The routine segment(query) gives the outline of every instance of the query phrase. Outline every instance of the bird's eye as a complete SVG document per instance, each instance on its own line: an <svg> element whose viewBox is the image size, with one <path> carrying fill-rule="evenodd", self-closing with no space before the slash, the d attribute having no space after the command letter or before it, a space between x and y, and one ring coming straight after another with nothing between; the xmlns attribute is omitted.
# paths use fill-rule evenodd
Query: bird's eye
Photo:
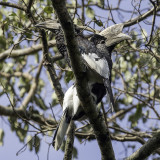
<svg viewBox="0 0 160 160"><path fill-rule="evenodd" d="M101 40L100 43L100 44L104 44L105 42L105 40Z"/></svg>

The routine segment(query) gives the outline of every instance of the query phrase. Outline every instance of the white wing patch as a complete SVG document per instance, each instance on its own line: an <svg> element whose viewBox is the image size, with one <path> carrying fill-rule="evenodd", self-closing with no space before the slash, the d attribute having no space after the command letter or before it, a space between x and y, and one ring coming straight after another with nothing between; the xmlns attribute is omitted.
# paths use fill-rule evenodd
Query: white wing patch
<svg viewBox="0 0 160 160"><path fill-rule="evenodd" d="M73 107L73 94L74 86L71 86L67 91L64 96L63 105L63 111L68 107Z"/></svg>
<svg viewBox="0 0 160 160"><path fill-rule="evenodd" d="M80 107L80 99L79 99L76 87L74 85L73 98L73 111L72 116L76 115L79 107Z"/></svg>
<svg viewBox="0 0 160 160"><path fill-rule="evenodd" d="M73 85L67 90L67 91L64 96L63 105L63 111L67 108L68 108L69 114L72 118L75 114L76 115L77 112L80 105L80 101L78 96L76 87Z"/></svg>
<svg viewBox="0 0 160 160"><path fill-rule="evenodd" d="M82 56L87 63L90 68L95 71L102 76L102 77L107 78L109 79L110 73L108 63L105 58L101 58L99 57L94 53L89 53L88 55L86 54L82 54Z"/></svg>

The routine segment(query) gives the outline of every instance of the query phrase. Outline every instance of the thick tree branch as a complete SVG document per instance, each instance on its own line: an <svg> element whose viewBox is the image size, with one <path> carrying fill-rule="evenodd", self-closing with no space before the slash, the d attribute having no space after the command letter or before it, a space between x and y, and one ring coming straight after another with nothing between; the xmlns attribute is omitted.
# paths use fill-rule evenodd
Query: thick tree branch
<svg viewBox="0 0 160 160"><path fill-rule="evenodd" d="M17 77L23 77L29 80L32 80L33 79L32 75L26 72L26 73L19 72L15 72L11 74L9 73L4 72L0 72L0 76L2 76L6 78Z"/></svg>
<svg viewBox="0 0 160 160"><path fill-rule="evenodd" d="M55 91L56 94L61 105L62 107L63 101L64 93L63 93L61 85L57 76L56 73L52 60L49 56L48 53L48 45L45 32L44 30L41 30L42 41L43 47L43 54L44 64L49 74L53 84Z"/></svg>
<svg viewBox="0 0 160 160"><path fill-rule="evenodd" d="M66 138L65 152L64 159L62 160L72 160L73 147L74 139L75 131L74 133L75 126L73 121L71 121L68 131L67 140Z"/></svg>
<svg viewBox="0 0 160 160"><path fill-rule="evenodd" d="M72 66L76 79L76 86L78 93L78 95L82 103L83 108L89 120L92 125L97 140L101 151L102 159L108 160L107 159L113 160L115 159L113 150L110 138L109 132L105 125L104 121L98 114L95 103L93 103L93 100L88 87L87 81L84 76L84 66L82 62L77 43L76 38L74 32L74 27L71 19L67 11L65 3L65 0L60 0L62 1L56 0L52 0L52 2L53 6L57 13L59 19L62 26L67 44L67 47L71 61Z"/></svg>
<svg viewBox="0 0 160 160"><path fill-rule="evenodd" d="M43 51L44 63L48 63L45 65L49 73L52 80L53 85L55 89L56 94L61 105L61 106L63 105L63 101L64 95L60 84L57 77L54 67L53 63L51 59L48 54L48 48L46 36L44 30L41 30L42 39L43 45ZM69 127L69 132L67 136L66 146L65 149L65 153L64 160L70 160L72 159L72 155L74 139L74 124L71 120L71 123Z"/></svg>
<svg viewBox="0 0 160 160"><path fill-rule="evenodd" d="M137 23L142 21L151 15L154 14L155 10L154 6L152 9L151 9L147 12L139 16L137 16L137 17L130 20L124 23L124 27L133 26L131 25L137 24ZM156 10L156 12L160 11L160 7L157 7Z"/></svg>
<svg viewBox="0 0 160 160"><path fill-rule="evenodd" d="M15 4L8 2L0 2L0 5L14 8L19 9L23 11L26 11L26 7Z"/></svg>
<svg viewBox="0 0 160 160"><path fill-rule="evenodd" d="M29 0L27 7L27 11L25 11L29 13L33 4L34 0Z"/></svg>
<svg viewBox="0 0 160 160"><path fill-rule="evenodd" d="M149 156L151 154L157 149L160 148L160 131L156 131L158 132L149 140L138 150L129 157L128 156L127 160L143 160Z"/></svg>
<svg viewBox="0 0 160 160"><path fill-rule="evenodd" d="M29 91L27 95L23 101L21 106L19 107L25 109L26 109L28 105L28 104L31 100L36 91L38 83L40 73L41 73L42 66L42 62L41 62L38 68L38 70L36 76L33 80L32 84Z"/></svg>
<svg viewBox="0 0 160 160"><path fill-rule="evenodd" d="M136 108L136 105L129 108L125 109L122 109L114 114L113 115L113 116L107 119L108 122L112 122L114 120L118 117L122 116L133 109Z"/></svg>
<svg viewBox="0 0 160 160"><path fill-rule="evenodd" d="M24 110L19 108L15 108L13 112L13 108L12 107L8 107L0 105L0 115L3 116L15 117L20 118L16 115L22 115L20 116L26 119L31 120L37 123L38 124L47 126L45 125L49 124L52 125L52 126L57 124L57 122L53 119L49 118L51 119L47 119L41 115L36 113L32 113L26 110L24 112ZM17 114L14 113L16 112Z"/></svg>
<svg viewBox="0 0 160 160"><path fill-rule="evenodd" d="M43 45L41 44L37 44L39 45L34 45L30 47L22 49L19 49L15 50L9 49L1 53L0 54L0 61L2 61L9 56L10 57L16 58L16 57L28 55L34 54L39 51L42 50ZM48 47L52 47L55 46L56 42L55 40L52 40L48 42Z"/></svg>

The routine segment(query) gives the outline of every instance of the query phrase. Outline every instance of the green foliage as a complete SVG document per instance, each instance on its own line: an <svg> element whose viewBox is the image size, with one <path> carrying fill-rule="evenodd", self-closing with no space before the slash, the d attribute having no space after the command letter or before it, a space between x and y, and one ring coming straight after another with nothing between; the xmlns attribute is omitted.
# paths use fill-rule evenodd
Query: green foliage
<svg viewBox="0 0 160 160"><path fill-rule="evenodd" d="M18 121L18 119L14 117L9 117L8 119L11 125L11 130L15 132L20 141L20 142L24 142L25 138L26 138L29 127L29 124L24 122L24 123Z"/></svg>
<svg viewBox="0 0 160 160"><path fill-rule="evenodd" d="M87 7L86 9L86 13L89 18L93 19L94 17L94 11L91 7Z"/></svg>
<svg viewBox="0 0 160 160"><path fill-rule="evenodd" d="M107 113L107 117L111 117L131 107L137 106L136 108L125 113L110 122L109 125L114 127L126 129L130 131L143 131L141 126L145 123L146 131L156 131L159 127L158 123L159 117L160 89L159 84L160 76L160 30L157 22L151 37L148 23L149 19L144 19L143 22L125 28L124 32L132 37L132 41L125 41L116 46L112 55L113 62L112 81L113 90L116 107L114 113ZM57 17L53 8L51 0L40 0L33 3L30 16L23 11L18 9L12 9L12 7L0 6L0 81L4 86L9 98L6 102L6 95L2 86L0 84L0 99L1 105L7 108L11 105L9 101L10 99L16 109L18 109L29 96L30 91L32 90L33 80L36 78L39 65L42 60L42 49L32 51L25 54L27 49L33 49L33 45L38 47L42 44L40 32L35 26L35 23L41 22L47 19L53 19ZM57 126L49 123L53 121L53 114L55 115L57 122L59 119L59 111L61 111L57 96L55 92L55 85L54 88L45 68L49 67L50 64L45 64L41 71L37 81L36 82L36 88L27 105L24 110L29 116L27 120L41 129L47 129L42 131L43 136L45 137L47 132L51 136L53 136L53 129ZM102 0L86 0L85 3L84 10L85 26L96 29L102 29L102 27L122 21L124 22L128 17L134 17L138 15L142 15L145 11L141 13L134 11L132 16L129 12L124 12L127 8L120 5L121 9L117 8L119 1L117 1L116 9L111 0L109 2L111 10L109 10L107 1ZM17 115L13 115L8 118L11 131L15 132L16 135L21 143L28 142L29 150L34 151L38 154L41 141L39 136L28 135L28 131L30 126L26 121L20 120L21 118ZM68 87L68 83L72 84L72 79L74 83L74 73L68 69L68 65L64 59L56 61L54 65L58 79L62 86L64 92ZM76 8L76 1L72 0L70 1L66 1L69 13L72 17L75 24L79 25L83 25L82 16L82 10L81 1L77 1L78 8ZM51 58L58 54L59 54L56 46L49 48L49 55ZM4 140L5 130L0 129L0 146L5 144ZM89 125L79 130L82 133L91 133L91 126ZM112 128L111 133L115 136L124 135L124 133ZM54 39L55 35L47 31L47 41ZM73 157L78 159L78 148L73 148ZM36 120L40 117L44 121L45 125L40 124ZM104 98L104 104L106 111L108 107L106 98ZM130 145L129 143L128 148L135 150L135 145ZM84 29L84 34L93 34ZM84 138L77 138L80 142L84 141ZM91 141L90 137L84 137L89 141ZM19 5L26 6L22 1ZM152 37L150 44L147 44L150 38ZM86 121L81 124L86 126ZM7 55L9 49L13 49ZM52 115L51 107L54 110ZM64 150L64 143L61 150ZM158 18L159 14L156 14L156 18ZM36 118L32 119L33 114ZM3 2L8 2L7 0L3 0ZM124 18L121 21L120 16ZM38 133L40 130L34 130ZM154 122L150 121L154 118Z"/></svg>
<svg viewBox="0 0 160 160"><path fill-rule="evenodd" d="M0 48L7 49L6 48L6 39L2 36L0 36ZM0 50L1 50L2 49L0 49Z"/></svg>
<svg viewBox="0 0 160 160"><path fill-rule="evenodd" d="M53 11L53 7L49 6L46 6L43 11L47 13L47 14L51 14Z"/></svg>
<svg viewBox="0 0 160 160"><path fill-rule="evenodd" d="M66 71L65 74L65 82L68 83L74 78L74 75L72 71Z"/></svg>
<svg viewBox="0 0 160 160"><path fill-rule="evenodd" d="M73 158L78 158L78 152L77 148L73 147Z"/></svg>
<svg viewBox="0 0 160 160"><path fill-rule="evenodd" d="M4 130L0 129L0 145L1 147L4 143L3 138L4 140L4 133L5 135Z"/></svg>
<svg viewBox="0 0 160 160"><path fill-rule="evenodd" d="M41 96L37 94L38 95L33 96L35 97L33 98L37 106L41 108L41 109L45 111L46 110L48 109L44 101Z"/></svg>
<svg viewBox="0 0 160 160"><path fill-rule="evenodd" d="M131 121L131 125L132 127L136 127L138 124L138 120L142 118L143 117L142 110L142 106L140 105L138 105L135 113L131 115L130 114L129 121Z"/></svg>
<svg viewBox="0 0 160 160"><path fill-rule="evenodd" d="M101 20L97 20L94 16L94 22L100 27L104 26L103 25L102 21Z"/></svg>
<svg viewBox="0 0 160 160"><path fill-rule="evenodd" d="M40 138L36 135L32 137L33 136L29 135L27 137L27 144L29 147L30 151L32 151L34 149L36 153L38 153L40 148Z"/></svg>

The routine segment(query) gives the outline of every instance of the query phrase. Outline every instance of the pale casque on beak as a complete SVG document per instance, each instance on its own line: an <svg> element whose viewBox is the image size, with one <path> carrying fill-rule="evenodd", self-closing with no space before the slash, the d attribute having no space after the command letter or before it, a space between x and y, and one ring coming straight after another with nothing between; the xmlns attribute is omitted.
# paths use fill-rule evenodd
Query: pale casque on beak
<svg viewBox="0 0 160 160"><path fill-rule="evenodd" d="M106 42L105 43L107 47L118 44L119 43L124 40L130 40L131 38L131 37L123 33L122 32L124 26L125 25L121 23L119 24L113 25L105 29L99 33L99 35L104 36L106 38Z"/></svg>
<svg viewBox="0 0 160 160"><path fill-rule="evenodd" d="M125 25L121 23L119 24L113 25L105 29L99 33L99 35L104 36L106 38L106 42L105 43L107 47L118 44L119 43L124 40L130 40L131 38L131 37L123 33L122 32L124 26ZM37 27L50 30L51 31L58 29L62 28L61 27L60 23L57 22L57 20L49 20L42 22L34 26Z"/></svg>

